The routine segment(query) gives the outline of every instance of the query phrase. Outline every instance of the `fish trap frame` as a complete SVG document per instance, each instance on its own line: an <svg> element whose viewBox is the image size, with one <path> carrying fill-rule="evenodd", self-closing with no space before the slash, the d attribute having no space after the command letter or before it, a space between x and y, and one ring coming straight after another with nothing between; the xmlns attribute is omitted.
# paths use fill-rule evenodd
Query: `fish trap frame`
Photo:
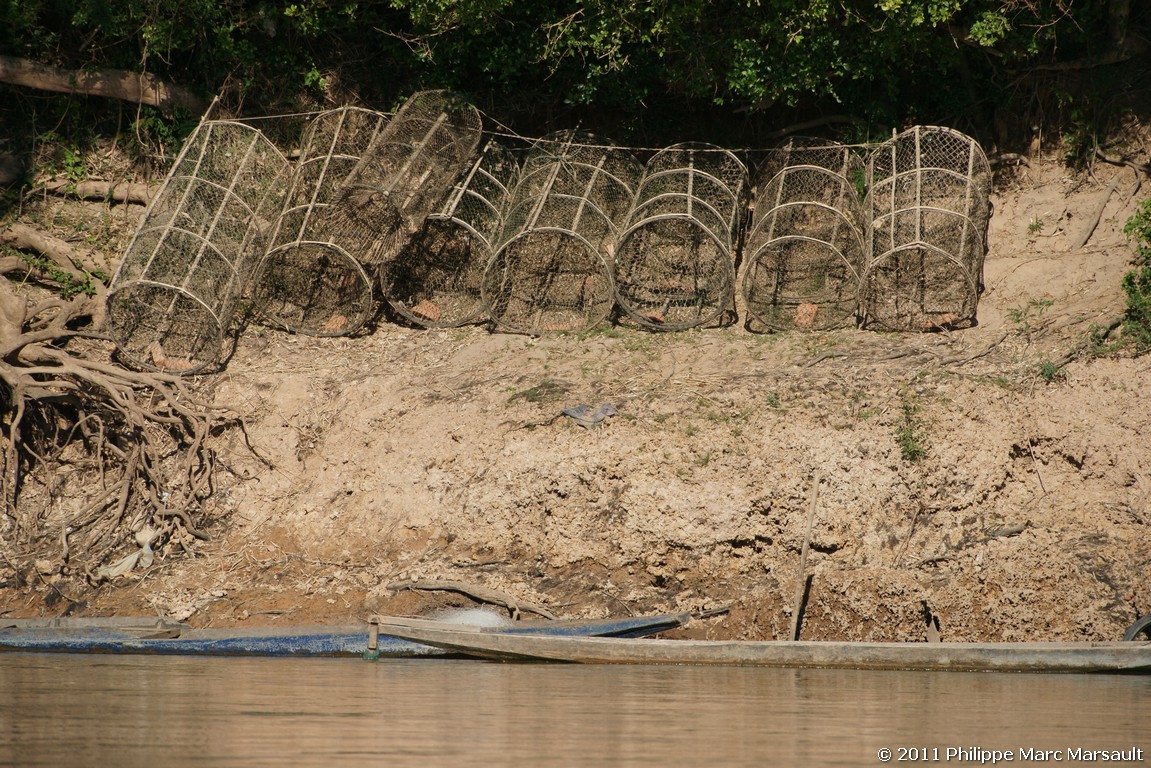
<svg viewBox="0 0 1151 768"><path fill-rule="evenodd" d="M321 336L348 335L360 329L375 312L375 286L380 266L398 255L464 169L472 162L482 131L479 112L457 95L442 90L414 93L391 119L367 110L348 108L322 114L308 133L297 177L293 182L293 192L261 272L259 302L268 318L289 330Z"/></svg>
<svg viewBox="0 0 1151 768"><path fill-rule="evenodd" d="M303 135L301 151L289 188L256 277L253 291L255 304L265 322L290 331L321 336L342 335L356 331L368 321L374 308L372 278L356 258L363 244L375 238L374 223L343 215L340 210L345 182L389 120L385 114L357 107L347 107L320 113L312 121Z"/></svg>
<svg viewBox="0 0 1151 768"><path fill-rule="evenodd" d="M448 91L423 91L409 97L373 142L347 179L336 212L349 220L362 221L375 225L374 239L362 244L356 255L360 262L374 271L398 254L422 227L425 219L441 202L443 197L472 163L481 137L482 121L478 110L459 95Z"/></svg>
<svg viewBox="0 0 1151 768"><path fill-rule="evenodd" d="M986 156L976 140L952 129L932 126L916 126L889 139L873 151L867 162L869 237L869 261L864 280L862 303L865 326L915 332L975 325L986 246L992 177Z"/></svg>
<svg viewBox="0 0 1151 768"><path fill-rule="evenodd" d="M606 143L589 134L569 130L555 133L538 140L528 152L505 219L500 247L485 269L481 289L482 301L496 330L532 334L555 331L578 331L591 328L607 318L614 305L612 251L616 237L630 209L643 168L629 151Z"/></svg>
<svg viewBox="0 0 1151 768"><path fill-rule="evenodd" d="M519 173L519 165L511 151L494 141L489 141L469 171L450 191L436 211L428 215L422 228L395 259L381 263L379 273L381 290L393 311L415 324L425 327L453 327L482 320L485 312L480 288L484 270L494 253L494 247L503 227L504 215Z"/></svg>
<svg viewBox="0 0 1151 768"><path fill-rule="evenodd" d="M648 161L637 190L635 202L615 251L616 300L622 310L640 326L654 330L681 330L710 323L733 305L735 275L735 249L742 221L747 178L746 166L732 153L711 144L677 144L659 151Z"/></svg>
<svg viewBox="0 0 1151 768"><path fill-rule="evenodd" d="M746 248L746 263L742 284L749 329L755 322L772 331L833 329L855 324L857 318L861 276L866 264L862 205L856 186L863 178L864 163L849 147L806 138L794 138L770 154L757 171L756 209Z"/></svg>
<svg viewBox="0 0 1151 768"><path fill-rule="evenodd" d="M289 173L288 160L257 130L236 121L203 121L185 143L172 168L144 216L113 279L107 300L109 330L123 358L144 369L177 374L195 374L219 363L225 335L230 332L236 308L264 246L267 229L283 199Z"/></svg>

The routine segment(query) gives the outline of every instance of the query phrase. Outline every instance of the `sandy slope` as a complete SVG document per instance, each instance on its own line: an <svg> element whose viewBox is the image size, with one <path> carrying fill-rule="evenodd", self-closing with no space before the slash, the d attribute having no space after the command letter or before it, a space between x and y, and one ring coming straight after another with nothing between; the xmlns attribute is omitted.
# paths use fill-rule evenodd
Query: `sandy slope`
<svg viewBox="0 0 1151 768"><path fill-rule="evenodd" d="M939 617L943 640L1118 638L1137 615L1151 611L1151 451L1148 447L1151 360L1077 357L1050 383L1038 375L1037 363L1059 360L1124 307L1119 282L1133 255L1120 230L1134 209L1131 170L1097 166L1094 181L1039 162L997 182L979 326L962 332L914 335L860 332L754 335L737 326L659 335L623 328L537 339L489 333L481 327L425 332L387 323L360 339L311 339L253 327L224 371L202 385L245 417L252 442L272 466L259 463L232 436L222 448L230 473L221 474L213 539L194 559L172 559L101 589L84 609L91 613L156 611L202 624L348 622L377 611L414 612L467 599L388 589L401 578L443 578L483 584L572 616L732 605L727 617L697 622L694 636L770 638L787 634L809 499L821 477L808 571L813 576L803 637L826 639L923 640L925 607ZM588 431L560 413L569 406L611 402L619 413ZM1086 248L1069 251L1114 175L1122 178ZM14 613L38 610L37 588L0 590L0 609ZM909 420L927 454L918 462L905 461L896 433Z"/></svg>

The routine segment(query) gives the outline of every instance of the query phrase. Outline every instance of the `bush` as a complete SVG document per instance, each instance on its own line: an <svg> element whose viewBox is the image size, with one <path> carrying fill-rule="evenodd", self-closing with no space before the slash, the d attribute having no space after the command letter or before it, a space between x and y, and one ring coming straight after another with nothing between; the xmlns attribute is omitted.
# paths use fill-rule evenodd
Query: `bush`
<svg viewBox="0 0 1151 768"><path fill-rule="evenodd" d="M1137 270L1127 273L1122 280L1122 286L1127 295L1127 310L1123 322L1124 339L1135 345L1137 354L1141 354L1151 349L1151 265L1145 264Z"/></svg>
<svg viewBox="0 0 1151 768"><path fill-rule="evenodd" d="M1121 284L1127 296L1127 308L1123 323L1124 339L1135 345L1137 354L1141 354L1151 349L1151 197L1141 203L1138 211L1129 219L1124 228L1124 233L1136 243L1136 270L1126 273Z"/></svg>
<svg viewBox="0 0 1151 768"><path fill-rule="evenodd" d="M1123 230L1128 239L1136 241L1136 263L1144 265L1151 264L1151 198L1144 200L1139 209L1127 222Z"/></svg>

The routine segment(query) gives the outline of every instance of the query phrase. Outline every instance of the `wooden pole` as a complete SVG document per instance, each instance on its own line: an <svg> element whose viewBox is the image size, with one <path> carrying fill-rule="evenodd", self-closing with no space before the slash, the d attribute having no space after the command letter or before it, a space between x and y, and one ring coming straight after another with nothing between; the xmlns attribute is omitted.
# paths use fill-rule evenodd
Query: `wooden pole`
<svg viewBox="0 0 1151 768"><path fill-rule="evenodd" d="M806 587L806 566L812 533L815 513L817 505L819 487L821 480L821 474L817 473L814 479L809 506L806 530L802 546L800 563L798 573L793 605L791 632L791 640L799 640L801 624L801 615Z"/></svg>

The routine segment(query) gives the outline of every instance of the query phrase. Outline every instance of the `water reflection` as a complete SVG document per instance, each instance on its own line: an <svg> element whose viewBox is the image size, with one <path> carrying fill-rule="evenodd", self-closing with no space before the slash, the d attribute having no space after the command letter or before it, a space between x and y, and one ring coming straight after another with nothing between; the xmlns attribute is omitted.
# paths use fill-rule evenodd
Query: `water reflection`
<svg viewBox="0 0 1151 768"><path fill-rule="evenodd" d="M0 766L221 766L350 765L364 758L372 765L404 766L515 765L877 765L878 747L941 747L974 748L1143 748L1151 761L1151 677L969 673L904 673L680 667L595 667L487 664L478 662L164 658L68 655L0 654Z"/></svg>

